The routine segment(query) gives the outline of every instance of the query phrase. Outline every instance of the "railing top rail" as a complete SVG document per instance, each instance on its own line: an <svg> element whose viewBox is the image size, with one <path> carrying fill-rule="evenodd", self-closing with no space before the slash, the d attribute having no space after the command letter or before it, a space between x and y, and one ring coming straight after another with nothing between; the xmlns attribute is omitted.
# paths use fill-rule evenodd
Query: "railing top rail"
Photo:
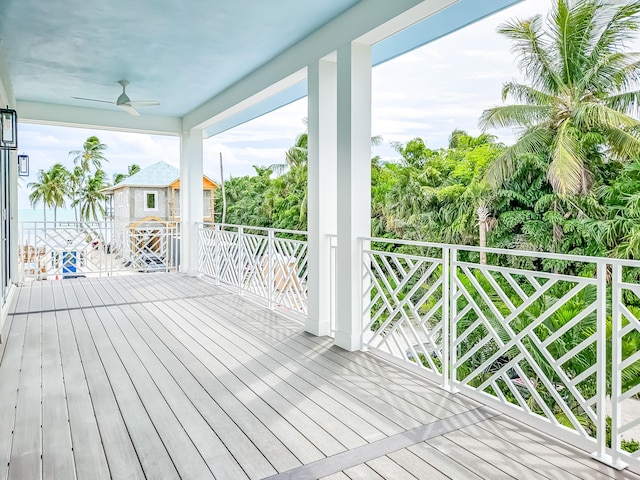
<svg viewBox="0 0 640 480"><path fill-rule="evenodd" d="M394 239L375 237L359 237L360 240L384 243L391 243L424 247L478 252L479 253L483 252L493 254L516 256L522 256L555 260L571 261L585 263L602 263L640 268L640 261L607 257L586 256L566 254L558 254L534 251L510 249L503 249L453 244L424 242L408 240Z"/></svg>
<svg viewBox="0 0 640 480"><path fill-rule="evenodd" d="M272 231L275 233L293 234L300 235L308 235L308 231L291 230L272 228L264 227L260 227L245 225L215 223L211 222L196 222L197 226L205 225L218 226L224 228L238 228L242 227L244 229L262 231L267 232Z"/></svg>

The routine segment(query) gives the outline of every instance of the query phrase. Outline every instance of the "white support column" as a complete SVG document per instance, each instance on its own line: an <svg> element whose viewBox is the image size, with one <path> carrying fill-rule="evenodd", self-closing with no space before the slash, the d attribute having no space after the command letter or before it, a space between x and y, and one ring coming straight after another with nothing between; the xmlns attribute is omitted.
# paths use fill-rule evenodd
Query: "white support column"
<svg viewBox="0 0 640 480"><path fill-rule="evenodd" d="M370 236L371 224L371 77L372 62L370 46L355 42L338 49L337 80L338 115L337 120L338 172L337 187L338 210L337 215L337 274L336 301L337 307L335 345L351 351L362 349L362 304L363 288L361 246L359 238Z"/></svg>
<svg viewBox="0 0 640 480"><path fill-rule="evenodd" d="M328 336L331 332L331 297L330 234L337 234L337 131L336 127L337 109L337 95L336 62L321 60L308 67L308 244L309 251L308 294L308 313L305 325L305 331L318 336Z"/></svg>
<svg viewBox="0 0 640 480"><path fill-rule="evenodd" d="M203 221L203 134L201 129L192 129L181 134L180 184L180 217L181 225L180 260L181 264L180 271L196 277L199 273L198 233L196 223Z"/></svg>

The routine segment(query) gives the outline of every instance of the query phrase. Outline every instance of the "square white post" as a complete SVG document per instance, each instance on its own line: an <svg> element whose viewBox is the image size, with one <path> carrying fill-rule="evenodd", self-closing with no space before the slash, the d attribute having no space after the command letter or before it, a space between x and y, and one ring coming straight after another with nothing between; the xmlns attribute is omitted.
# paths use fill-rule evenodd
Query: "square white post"
<svg viewBox="0 0 640 480"><path fill-rule="evenodd" d="M199 266L198 235L197 222L203 222L203 134L201 129L193 129L181 134L180 183L180 215L181 231L180 252L181 272L194 276L199 275Z"/></svg>
<svg viewBox="0 0 640 480"><path fill-rule="evenodd" d="M337 131L336 127L337 109L337 69L334 61L321 60L308 67L308 250L309 260L308 283L308 313L305 325L305 331L318 336L330 335L331 301L330 234L336 234L337 224Z"/></svg>
<svg viewBox="0 0 640 480"><path fill-rule="evenodd" d="M362 251L363 243L359 238L370 236L371 224L371 76L372 69L371 46L351 42L337 51L337 97L338 101L337 132L338 161L337 196L338 201L337 220L337 272L336 303L337 307L335 345L351 351L362 349L362 336L363 314L362 305L364 286L363 282Z"/></svg>

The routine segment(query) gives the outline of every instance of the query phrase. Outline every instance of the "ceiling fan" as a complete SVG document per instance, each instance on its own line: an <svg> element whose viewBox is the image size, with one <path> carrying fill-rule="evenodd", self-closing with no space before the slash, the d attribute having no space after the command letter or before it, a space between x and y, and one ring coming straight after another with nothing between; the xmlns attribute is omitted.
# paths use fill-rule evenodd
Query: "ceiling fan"
<svg viewBox="0 0 640 480"><path fill-rule="evenodd" d="M135 107L147 107L160 105L160 102L154 101L131 101L126 92L126 88L129 83L127 80L121 80L118 82L122 87L122 93L115 102L81 97L73 97L71 98L82 100L104 103L113 104L121 108L131 115L139 116L140 114Z"/></svg>

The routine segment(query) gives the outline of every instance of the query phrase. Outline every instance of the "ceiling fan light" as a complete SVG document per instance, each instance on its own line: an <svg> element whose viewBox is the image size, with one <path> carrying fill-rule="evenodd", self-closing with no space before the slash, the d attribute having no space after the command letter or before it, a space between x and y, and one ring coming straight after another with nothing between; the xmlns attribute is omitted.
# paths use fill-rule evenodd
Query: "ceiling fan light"
<svg viewBox="0 0 640 480"><path fill-rule="evenodd" d="M118 98L116 102L117 106L118 105L126 104L130 102L130 100L126 93L123 92Z"/></svg>

